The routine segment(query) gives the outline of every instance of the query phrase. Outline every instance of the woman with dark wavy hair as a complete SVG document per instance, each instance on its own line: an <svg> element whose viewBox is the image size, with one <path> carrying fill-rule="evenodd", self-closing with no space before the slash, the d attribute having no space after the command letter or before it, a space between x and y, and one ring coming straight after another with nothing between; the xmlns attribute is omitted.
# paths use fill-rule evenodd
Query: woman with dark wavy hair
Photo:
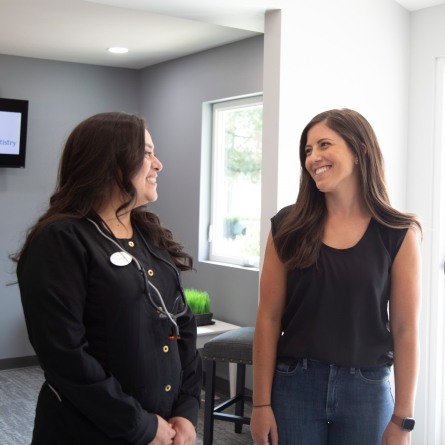
<svg viewBox="0 0 445 445"><path fill-rule="evenodd" d="M323 445L405 445L410 443L410 434L415 422L413 418L419 359L418 325L421 294L420 223L414 215L401 212L391 206L385 184L383 158L375 133L366 119L354 110L336 109L321 113L313 118L303 130L300 141L301 179L297 202L282 209L273 217L261 275L260 296L253 351L254 380L251 430L256 445L291 445L300 444ZM389 378L392 366L394 370L395 391L393 396Z"/></svg>
<svg viewBox="0 0 445 445"><path fill-rule="evenodd" d="M68 137L61 159L56 190L50 199L49 208L29 230L23 246L16 256L18 281L29 337L46 378L38 397L32 445L128 444L142 445L195 444L201 381L201 362L196 347L196 322L184 299L179 272L193 269L192 259L153 213L148 211L147 204L157 199L157 177L163 166L155 155L152 139L142 118L128 113L110 112L95 115L81 122Z"/></svg>

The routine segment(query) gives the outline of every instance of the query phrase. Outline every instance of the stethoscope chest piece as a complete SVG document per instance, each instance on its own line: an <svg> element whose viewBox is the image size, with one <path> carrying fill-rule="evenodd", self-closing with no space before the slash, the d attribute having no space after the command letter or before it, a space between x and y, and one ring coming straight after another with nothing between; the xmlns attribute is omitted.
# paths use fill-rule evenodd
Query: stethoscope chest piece
<svg viewBox="0 0 445 445"><path fill-rule="evenodd" d="M132 256L126 252L122 251L118 252L116 252L111 255L110 258L111 263L117 266L126 266L131 263L132 260Z"/></svg>

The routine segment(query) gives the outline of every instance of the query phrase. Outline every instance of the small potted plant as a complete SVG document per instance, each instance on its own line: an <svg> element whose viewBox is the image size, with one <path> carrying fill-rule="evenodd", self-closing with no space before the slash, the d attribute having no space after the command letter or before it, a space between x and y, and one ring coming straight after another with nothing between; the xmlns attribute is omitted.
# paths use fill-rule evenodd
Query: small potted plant
<svg viewBox="0 0 445 445"><path fill-rule="evenodd" d="M184 291L186 301L188 305L194 314L198 326L203 326L213 324L212 318L213 314L211 310L210 296L209 296L208 292L192 288L185 288Z"/></svg>

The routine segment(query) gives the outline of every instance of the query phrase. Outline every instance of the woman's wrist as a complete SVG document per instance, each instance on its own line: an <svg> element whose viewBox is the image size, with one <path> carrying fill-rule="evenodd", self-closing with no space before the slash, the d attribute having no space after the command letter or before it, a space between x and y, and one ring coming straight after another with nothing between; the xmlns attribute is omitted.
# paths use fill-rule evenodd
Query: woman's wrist
<svg viewBox="0 0 445 445"><path fill-rule="evenodd" d="M270 402L269 404L254 404L253 403L252 408L256 408L269 407L271 406Z"/></svg>

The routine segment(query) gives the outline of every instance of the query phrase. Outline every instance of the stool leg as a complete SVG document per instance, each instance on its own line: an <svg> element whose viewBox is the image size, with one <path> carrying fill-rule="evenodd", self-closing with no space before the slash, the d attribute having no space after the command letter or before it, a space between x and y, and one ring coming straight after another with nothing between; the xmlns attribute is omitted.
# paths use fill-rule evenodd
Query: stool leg
<svg viewBox="0 0 445 445"><path fill-rule="evenodd" d="M213 445L213 436L214 420L213 416L215 395L215 377L216 365L215 361L211 360L205 360L205 395L204 418L204 426L203 445Z"/></svg>
<svg viewBox="0 0 445 445"><path fill-rule="evenodd" d="M238 363L237 366L236 392L237 396L241 394L242 396L239 401L236 402L235 407L235 414L239 416L244 416L244 405L245 383L245 379L246 365ZM242 433L242 429L243 423L236 420L235 425L235 433Z"/></svg>

